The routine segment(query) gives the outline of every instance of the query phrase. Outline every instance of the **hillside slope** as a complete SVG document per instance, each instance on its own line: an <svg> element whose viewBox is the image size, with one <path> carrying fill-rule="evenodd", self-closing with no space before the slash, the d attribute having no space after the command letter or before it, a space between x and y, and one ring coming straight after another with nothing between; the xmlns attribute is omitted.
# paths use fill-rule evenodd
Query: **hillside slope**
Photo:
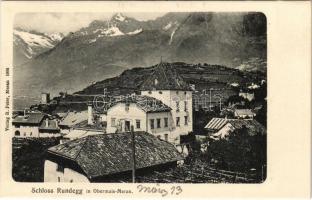
<svg viewBox="0 0 312 200"><path fill-rule="evenodd" d="M266 21L265 16L259 13L169 13L154 20L141 21L118 14L108 21L94 21L88 26L68 35L53 48L41 54L24 65L14 67L14 84L17 89L15 95L39 97L41 92L49 92L54 96L60 91L76 92L95 82L118 75L125 69L130 69L134 67L144 67L154 65L159 62L161 57L167 62L204 63L223 65L234 68L246 69L250 71L266 71Z"/></svg>

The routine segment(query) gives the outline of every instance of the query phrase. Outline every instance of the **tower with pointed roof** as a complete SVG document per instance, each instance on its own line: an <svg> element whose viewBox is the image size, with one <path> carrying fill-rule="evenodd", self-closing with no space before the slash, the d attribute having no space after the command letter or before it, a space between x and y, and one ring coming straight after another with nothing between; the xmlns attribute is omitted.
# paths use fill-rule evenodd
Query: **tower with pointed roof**
<svg viewBox="0 0 312 200"><path fill-rule="evenodd" d="M171 108L171 116L170 118L171 128L169 136L169 140L175 143L180 143L180 136L185 135L193 131L192 101L192 91L188 84L182 78L177 71L170 63L166 63L161 61L158 65L154 67L152 74L143 81L140 88L141 94L155 98L161 101L165 104Z"/></svg>

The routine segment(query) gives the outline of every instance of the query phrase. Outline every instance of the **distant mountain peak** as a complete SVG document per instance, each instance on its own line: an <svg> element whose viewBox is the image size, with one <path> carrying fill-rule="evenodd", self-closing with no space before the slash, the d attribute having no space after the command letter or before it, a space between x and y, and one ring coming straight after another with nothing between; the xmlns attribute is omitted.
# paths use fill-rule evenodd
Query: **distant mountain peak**
<svg viewBox="0 0 312 200"><path fill-rule="evenodd" d="M14 52L15 50L14 56L18 56L19 58L20 59L15 59L15 64L20 64L24 62L26 62L30 59L35 57L40 54L52 48L62 40L64 36L62 33L43 33L36 31L31 30L27 30L20 28L16 28L13 30Z"/></svg>

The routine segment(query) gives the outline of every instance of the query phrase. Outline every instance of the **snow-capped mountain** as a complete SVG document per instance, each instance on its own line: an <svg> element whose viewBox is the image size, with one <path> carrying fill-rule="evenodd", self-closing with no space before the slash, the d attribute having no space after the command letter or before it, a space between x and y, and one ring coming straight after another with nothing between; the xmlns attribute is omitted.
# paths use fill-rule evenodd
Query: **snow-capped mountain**
<svg viewBox="0 0 312 200"><path fill-rule="evenodd" d="M69 92L74 92L80 90L94 81L98 81L118 75L123 71L130 68L151 66L159 62L161 57L167 62L203 63L223 65L230 67L237 67L242 70L247 64L252 66L259 61L265 68L266 54L266 23L265 16L260 13L241 13L236 15L224 13L168 13L154 20L142 21L117 13L108 20L96 20L77 31L68 34L52 48L52 42L43 42L47 40L34 41L28 38L26 48L30 47L34 51L35 47L45 45L45 49L50 49L34 57L30 61L14 71L15 79L15 87L26 88L37 87L26 92L38 92L32 96L38 96L42 90L47 90L52 93L57 93L65 88Z"/></svg>
<svg viewBox="0 0 312 200"><path fill-rule="evenodd" d="M14 64L17 65L24 63L42 53L52 48L62 40L64 36L62 33L41 33L34 31L29 31L19 28L13 30L14 53Z"/></svg>

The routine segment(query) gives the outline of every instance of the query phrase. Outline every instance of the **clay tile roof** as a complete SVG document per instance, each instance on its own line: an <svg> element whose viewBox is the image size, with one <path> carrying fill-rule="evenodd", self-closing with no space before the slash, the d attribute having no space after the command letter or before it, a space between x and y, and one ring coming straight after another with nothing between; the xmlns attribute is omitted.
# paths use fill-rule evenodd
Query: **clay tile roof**
<svg viewBox="0 0 312 200"><path fill-rule="evenodd" d="M88 116L88 113L86 109L85 111L77 112L69 112L66 117L64 117L60 123L60 125L67 126L71 127L77 124L83 122L81 121L87 120Z"/></svg>
<svg viewBox="0 0 312 200"><path fill-rule="evenodd" d="M17 116L14 118L12 123L15 124L30 124L39 125L45 116L43 113L30 113L25 116Z"/></svg>
<svg viewBox="0 0 312 200"><path fill-rule="evenodd" d="M175 68L170 65L172 64L160 62L156 67L155 66L151 75L146 78L143 82L140 87L141 90L192 90L189 86L183 79L179 74Z"/></svg>
<svg viewBox="0 0 312 200"><path fill-rule="evenodd" d="M49 148L47 152L73 161L79 165L84 172L90 179L111 174L129 171L131 170L131 134L127 133L121 133L117 134L107 134L91 135ZM174 162L180 160L184 160L183 156L179 153L173 145L165 141L159 139L149 133L141 132L136 132L135 135L136 167L137 169L149 167L170 162Z"/></svg>

